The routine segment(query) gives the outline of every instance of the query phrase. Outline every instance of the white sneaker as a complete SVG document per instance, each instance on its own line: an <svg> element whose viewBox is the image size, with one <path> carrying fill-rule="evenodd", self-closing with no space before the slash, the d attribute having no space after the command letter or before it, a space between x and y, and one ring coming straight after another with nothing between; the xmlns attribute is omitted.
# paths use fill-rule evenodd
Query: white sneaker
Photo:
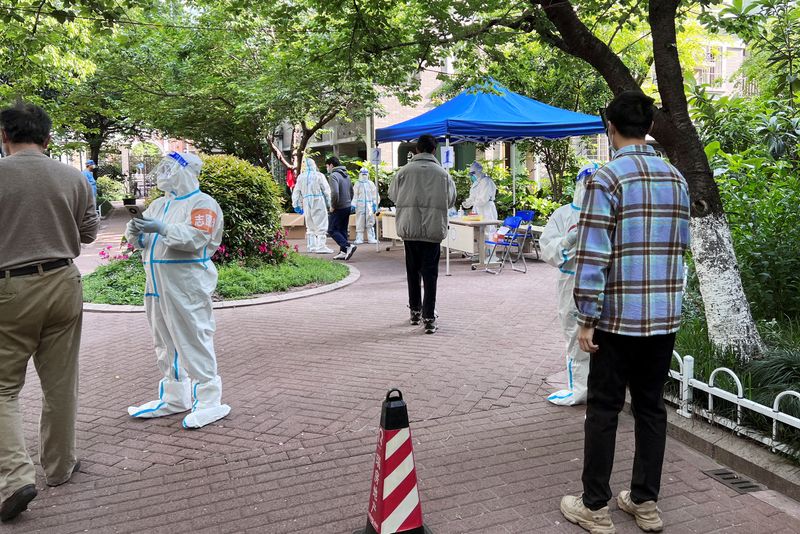
<svg viewBox="0 0 800 534"><path fill-rule="evenodd" d="M357 249L357 246L354 244L350 244L352 245L348 246L344 260L349 260Z"/></svg>
<svg viewBox="0 0 800 534"><path fill-rule="evenodd" d="M334 260L344 260L346 257L346 253L340 251L337 255L332 258Z"/></svg>

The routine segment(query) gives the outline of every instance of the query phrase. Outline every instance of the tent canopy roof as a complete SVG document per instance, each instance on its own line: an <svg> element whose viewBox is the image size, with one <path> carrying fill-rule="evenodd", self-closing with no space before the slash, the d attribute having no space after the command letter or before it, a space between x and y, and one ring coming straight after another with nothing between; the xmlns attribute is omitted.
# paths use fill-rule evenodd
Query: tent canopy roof
<svg viewBox="0 0 800 534"><path fill-rule="evenodd" d="M570 111L551 106L510 91L492 79L488 84L467 89L452 99L429 111L409 120L384 128L376 129L377 142L408 141L418 138L421 134L431 134L440 139L450 137L451 143L468 142L487 143L535 138L557 139L605 132L601 118L594 116Z"/></svg>

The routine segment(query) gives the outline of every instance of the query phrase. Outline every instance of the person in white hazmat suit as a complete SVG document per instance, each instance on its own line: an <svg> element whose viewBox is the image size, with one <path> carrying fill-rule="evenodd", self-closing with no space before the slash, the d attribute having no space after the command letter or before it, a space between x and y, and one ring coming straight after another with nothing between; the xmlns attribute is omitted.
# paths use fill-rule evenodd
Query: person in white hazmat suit
<svg viewBox="0 0 800 534"><path fill-rule="evenodd" d="M221 243L223 232L223 215L217 201L200 190L198 178L203 162L194 154L170 152L149 175L165 194L156 200L145 210L141 219L133 219L127 224L126 239L136 248L141 250L146 276L145 310L153 336L158 366L163 375L158 387L158 399L128 409L129 415L139 418L151 418L189 411L182 423L184 428L199 428L225 417L230 411L230 406L221 403L222 384L217 372L217 364L213 342L215 327L211 295L217 284L217 270L210 259Z"/></svg>
<svg viewBox="0 0 800 534"><path fill-rule="evenodd" d="M579 171L572 202L559 208L552 214L539 239L542 257L546 262L558 268L560 272L558 283L559 315L566 342L567 388L553 393L546 399L555 405L573 405L586 403L590 356L580 349L578 339L577 309L573 297L575 275L577 228L585 187L584 181L596 171L596 164L588 164Z"/></svg>
<svg viewBox="0 0 800 534"><path fill-rule="evenodd" d="M497 190L496 185L488 175L484 173L482 165L476 161L470 166L470 178L472 182L468 198L463 201L462 206L465 208L472 208L476 214L480 215L482 220L497 220L498 216L496 206L494 202ZM487 226L485 229L486 236L490 239L496 230L496 226Z"/></svg>
<svg viewBox="0 0 800 534"><path fill-rule="evenodd" d="M377 243L375 224L378 205L380 201L377 189L375 185L370 179L369 169L361 168L358 179L354 187L354 191L352 205L355 210L356 228L356 235L355 244L362 244L364 241L364 230L367 229L368 243L373 244Z"/></svg>
<svg viewBox="0 0 800 534"><path fill-rule="evenodd" d="M292 201L295 212L304 214L306 228L307 252L327 254L333 253L333 250L327 247L328 213L331 206L331 191L327 180L323 174L319 172L315 162L309 156L305 160L304 169L298 178L292 194Z"/></svg>

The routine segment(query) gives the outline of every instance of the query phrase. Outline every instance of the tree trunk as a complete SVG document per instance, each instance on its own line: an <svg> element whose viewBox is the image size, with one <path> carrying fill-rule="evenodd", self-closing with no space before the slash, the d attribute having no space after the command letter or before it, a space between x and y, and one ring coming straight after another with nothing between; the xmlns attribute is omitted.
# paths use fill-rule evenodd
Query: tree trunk
<svg viewBox="0 0 800 534"><path fill-rule="evenodd" d="M676 42L675 18L679 0L651 0L649 14L653 43L653 54L659 91L662 99L662 121L654 135L663 145L671 162L684 174L689 185L692 204L692 252L705 309L710 340L719 349L732 351L741 358L758 357L764 353L764 345L757 331L742 284L729 227L724 212L719 192L698 134L690 118Z"/></svg>
<svg viewBox="0 0 800 534"><path fill-rule="evenodd" d="M743 289L730 234L718 190L708 163L702 143L690 118L683 85L683 77L677 50L675 20L679 0L650 0L649 19L653 42L653 54L662 109L656 114L652 136L664 147L670 160L682 173L687 180L692 204L692 250L706 312L710 340L720 350L732 351L742 358L757 357L763 353L764 345L758 333ZM594 35L578 17L569 0L532 0L532 4L540 4L547 19L558 29L560 49L588 63L599 72L615 95L626 90L641 90L629 69L611 49ZM536 27L548 42L552 42L554 36L545 28Z"/></svg>

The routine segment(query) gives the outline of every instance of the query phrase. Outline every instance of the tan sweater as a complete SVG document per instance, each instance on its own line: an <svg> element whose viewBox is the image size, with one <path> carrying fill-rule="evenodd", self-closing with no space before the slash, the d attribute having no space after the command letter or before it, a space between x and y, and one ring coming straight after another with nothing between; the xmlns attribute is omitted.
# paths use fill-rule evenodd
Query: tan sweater
<svg viewBox="0 0 800 534"><path fill-rule="evenodd" d="M95 240L99 223L96 215L93 195L90 185L80 171L52 159L37 151L25 150L8 157L0 158L0 270L60 259L75 259L80 253L80 243L90 243Z"/></svg>

